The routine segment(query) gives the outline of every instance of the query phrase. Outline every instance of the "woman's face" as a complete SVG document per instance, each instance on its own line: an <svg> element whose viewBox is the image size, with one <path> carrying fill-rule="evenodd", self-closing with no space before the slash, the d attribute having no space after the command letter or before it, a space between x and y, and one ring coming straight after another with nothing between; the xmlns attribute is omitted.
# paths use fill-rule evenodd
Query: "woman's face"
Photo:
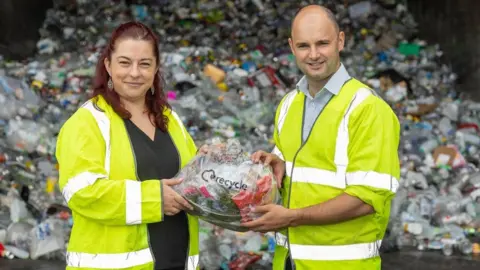
<svg viewBox="0 0 480 270"><path fill-rule="evenodd" d="M157 69L155 54L154 53L152 43L148 41L131 39L121 39L116 41L115 48L110 61L106 57L104 64L112 80L114 89L119 95L123 99L131 101L144 100L146 94L152 86Z"/></svg>

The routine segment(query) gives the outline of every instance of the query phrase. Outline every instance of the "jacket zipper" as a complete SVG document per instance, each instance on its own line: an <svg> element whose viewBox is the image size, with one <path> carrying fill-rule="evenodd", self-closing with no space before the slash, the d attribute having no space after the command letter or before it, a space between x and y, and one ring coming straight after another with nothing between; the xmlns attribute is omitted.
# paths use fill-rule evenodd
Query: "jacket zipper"
<svg viewBox="0 0 480 270"><path fill-rule="evenodd" d="M292 188L293 177L293 173L295 165L296 159L299 153L303 148L308 140L312 132L314 126L323 111L328 104L329 102L333 97L334 96L331 96L320 113L317 116L305 140L303 140L303 135L304 129L303 129L305 117L306 105L306 97L304 97L304 102L302 118L301 133L301 137L302 143L300 147L295 154L293 160L292 164L290 182L289 188L288 205L287 203L288 208L290 208L290 204ZM289 228L287 228L287 240L290 259L292 270L295 270L295 266L293 258L291 256L291 251L289 237ZM284 269L286 269L286 265L285 263Z"/></svg>
<svg viewBox="0 0 480 270"><path fill-rule="evenodd" d="M290 179L289 188L289 193L287 207L290 208L291 194L292 190L293 174L295 162L298 155L301 150L304 146L307 140L305 140L301 145L300 147L295 154L293 159L291 171L290 175L291 175ZM295 266L293 258L291 256L291 249L289 237L289 233L290 231L288 227L287 228L287 237L288 251L289 249L288 256L290 257L291 269L295 270ZM305 104L306 100L304 97L304 103L302 116L301 135L301 139L303 142L303 128L305 117ZM284 269L286 269L286 264L284 264Z"/></svg>
<svg viewBox="0 0 480 270"><path fill-rule="evenodd" d="M185 265L186 269L188 268L190 248L190 237L192 237L190 234L190 222L188 218L188 216L186 213L187 221L187 227L189 236L187 248L187 252L185 261ZM169 131L167 131L167 132L170 137L173 144L174 145L177 152L178 158L178 171L182 170L181 169L182 160L180 152L174 140ZM180 128L182 128L181 125Z"/></svg>
<svg viewBox="0 0 480 270"><path fill-rule="evenodd" d="M133 156L134 162L136 180L139 181L140 181L137 170L137 164L135 152L133 146L133 144L129 135L127 129L125 122L124 121L124 125L126 130L127 136L129 140ZM148 225L146 225L147 229L147 240L149 248L153 261L153 262L155 266L156 261L151 247L150 238L148 227Z"/></svg>

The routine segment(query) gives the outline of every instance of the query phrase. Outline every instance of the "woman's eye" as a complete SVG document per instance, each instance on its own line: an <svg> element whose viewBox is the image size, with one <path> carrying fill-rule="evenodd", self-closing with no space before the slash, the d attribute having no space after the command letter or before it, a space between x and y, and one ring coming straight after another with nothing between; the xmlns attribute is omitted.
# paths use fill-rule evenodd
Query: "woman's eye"
<svg viewBox="0 0 480 270"><path fill-rule="evenodd" d="M151 65L148 63L142 63L141 66L145 67L149 67Z"/></svg>
<svg viewBox="0 0 480 270"><path fill-rule="evenodd" d="M130 63L123 61L119 63L122 65L127 65Z"/></svg>

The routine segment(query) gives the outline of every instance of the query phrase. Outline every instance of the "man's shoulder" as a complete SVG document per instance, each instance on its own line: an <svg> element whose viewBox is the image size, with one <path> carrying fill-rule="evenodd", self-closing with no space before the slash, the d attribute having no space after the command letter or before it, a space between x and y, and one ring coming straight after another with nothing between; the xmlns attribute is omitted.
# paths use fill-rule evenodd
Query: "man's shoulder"
<svg viewBox="0 0 480 270"><path fill-rule="evenodd" d="M349 84L354 87L358 89L364 88L369 90L374 91L374 89L365 83L361 81L361 80L354 77L351 77L345 84L344 86L348 84Z"/></svg>
<svg viewBox="0 0 480 270"><path fill-rule="evenodd" d="M281 105L292 100L300 91L299 90L295 88L285 93L281 99L279 103L279 105Z"/></svg>

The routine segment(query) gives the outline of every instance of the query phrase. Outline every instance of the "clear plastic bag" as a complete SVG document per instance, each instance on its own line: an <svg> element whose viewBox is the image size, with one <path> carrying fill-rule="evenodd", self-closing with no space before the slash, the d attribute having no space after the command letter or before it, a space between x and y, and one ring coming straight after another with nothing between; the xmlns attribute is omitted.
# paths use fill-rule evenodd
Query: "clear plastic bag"
<svg viewBox="0 0 480 270"><path fill-rule="evenodd" d="M207 155L198 155L175 176L183 179L182 183L175 186L174 190L180 194L195 208L187 213L198 216L208 222L230 230L243 232L249 230L241 226L241 222L253 220L260 216L251 211L256 206L269 203L281 204L281 199L273 173L270 166L252 163L249 154L242 149L239 142L234 140L229 140L226 144L222 143L211 145Z"/></svg>

